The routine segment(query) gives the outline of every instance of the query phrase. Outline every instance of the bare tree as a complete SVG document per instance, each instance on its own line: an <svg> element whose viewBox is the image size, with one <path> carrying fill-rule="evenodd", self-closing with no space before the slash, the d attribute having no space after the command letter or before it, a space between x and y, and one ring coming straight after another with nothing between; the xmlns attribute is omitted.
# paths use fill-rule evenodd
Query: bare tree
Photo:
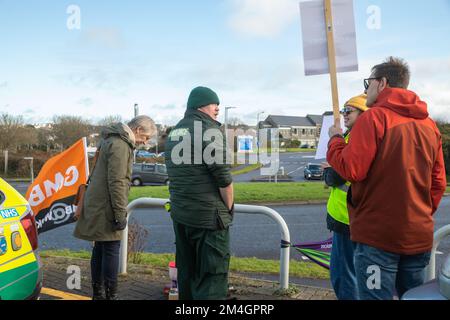
<svg viewBox="0 0 450 320"><path fill-rule="evenodd" d="M38 133L36 128L32 125L25 125L18 133L18 141L21 148L22 150L22 147L26 147L27 150L31 150L35 147L34 146L38 145Z"/></svg>
<svg viewBox="0 0 450 320"><path fill-rule="evenodd" d="M51 151L50 150L50 149L55 148L55 138L52 129L48 127L42 127L37 129L38 144L39 148L47 152Z"/></svg>
<svg viewBox="0 0 450 320"><path fill-rule="evenodd" d="M249 126L243 122L240 118L236 117L233 117L228 120L228 127L232 129L236 129L240 128L244 130L245 131L249 129Z"/></svg>
<svg viewBox="0 0 450 320"><path fill-rule="evenodd" d="M6 113L0 114L0 148L5 150L12 149L16 150L20 142L21 136L21 132L24 127L24 121L22 116L16 116L10 115Z"/></svg>
<svg viewBox="0 0 450 320"><path fill-rule="evenodd" d="M60 145L62 150L70 146L80 139L84 137L88 137L92 131L92 127L89 121L77 116L55 116L53 119L54 124L53 127L53 133L55 138L55 142Z"/></svg>
<svg viewBox="0 0 450 320"><path fill-rule="evenodd" d="M123 120L122 116L118 115L110 115L98 121L98 126L102 127L106 127L117 123L123 122Z"/></svg>

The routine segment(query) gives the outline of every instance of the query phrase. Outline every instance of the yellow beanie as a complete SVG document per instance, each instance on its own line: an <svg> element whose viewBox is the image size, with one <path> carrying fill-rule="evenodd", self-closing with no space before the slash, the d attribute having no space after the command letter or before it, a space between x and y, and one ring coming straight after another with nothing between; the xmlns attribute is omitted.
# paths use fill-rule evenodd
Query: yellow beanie
<svg viewBox="0 0 450 320"><path fill-rule="evenodd" d="M363 112L368 110L368 108L366 105L367 95L363 94L362 94L352 98L345 103L344 107L347 106L351 106L360 110Z"/></svg>

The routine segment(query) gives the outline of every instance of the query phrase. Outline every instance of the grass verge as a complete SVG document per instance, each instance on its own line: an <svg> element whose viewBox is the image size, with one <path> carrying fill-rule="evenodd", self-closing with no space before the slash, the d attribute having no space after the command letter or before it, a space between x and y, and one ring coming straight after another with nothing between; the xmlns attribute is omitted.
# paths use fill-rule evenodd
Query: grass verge
<svg viewBox="0 0 450 320"><path fill-rule="evenodd" d="M275 260L266 260L254 258L247 258L231 257L230 266L230 271L235 272L254 273L279 274L279 261ZM329 271L311 262L304 261L290 260L290 276L295 277L317 279L329 279ZM142 253L141 265L144 265L156 267L167 268L170 261L174 261L174 254L164 254ZM53 250L45 250L40 253L41 257L60 257L75 258L90 259L91 253L87 251Z"/></svg>
<svg viewBox="0 0 450 320"><path fill-rule="evenodd" d="M240 204L251 203L282 203L292 201L328 200L330 189L325 187L323 182L290 182L288 183L237 183L234 185L235 193L235 202ZM130 192L129 199L130 202L136 199L144 197L161 198L169 198L168 186L150 186L148 187L133 187Z"/></svg>
<svg viewBox="0 0 450 320"><path fill-rule="evenodd" d="M297 148L285 148L287 149L283 149L283 151L280 150L281 152L285 151L283 152L290 152L288 153L294 152L299 153L299 152L303 153L314 152L314 153L318 150L314 149Z"/></svg>
<svg viewBox="0 0 450 320"><path fill-rule="evenodd" d="M239 170L233 171L231 171L231 174L234 176L244 174L261 168L263 166L260 164L254 164L247 166L244 168Z"/></svg>

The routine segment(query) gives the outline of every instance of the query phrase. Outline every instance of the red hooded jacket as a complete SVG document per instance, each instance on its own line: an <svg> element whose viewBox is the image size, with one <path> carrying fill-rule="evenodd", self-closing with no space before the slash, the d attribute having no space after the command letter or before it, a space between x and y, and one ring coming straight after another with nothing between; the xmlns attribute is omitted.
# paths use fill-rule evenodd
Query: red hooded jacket
<svg viewBox="0 0 450 320"><path fill-rule="evenodd" d="M374 106L359 117L352 129L352 137L347 145L343 138L335 137L330 140L327 159L331 166L345 179L353 183L348 197L351 237L353 241L361 243L394 253L408 255L423 253L431 250L433 242L434 222L432 217L440 202L446 187L446 178L440 133L433 120L428 117L427 105L414 92L396 88L386 88L380 94Z"/></svg>

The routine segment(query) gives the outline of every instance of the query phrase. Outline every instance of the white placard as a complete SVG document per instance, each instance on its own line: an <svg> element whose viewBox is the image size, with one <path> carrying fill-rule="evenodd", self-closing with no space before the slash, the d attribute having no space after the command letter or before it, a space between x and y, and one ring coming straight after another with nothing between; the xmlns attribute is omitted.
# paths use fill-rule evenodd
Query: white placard
<svg viewBox="0 0 450 320"><path fill-rule="evenodd" d="M318 160L322 159L326 159L326 155L328 150L328 143L330 139L329 135L329 131L330 127L334 125L334 118L333 114L328 116L323 116L323 121L321 129L321 132L317 149L315 159ZM343 117L341 115L341 128L345 128L344 121Z"/></svg>
<svg viewBox="0 0 450 320"><path fill-rule="evenodd" d="M324 0L301 2L300 8L303 42L303 47L305 71L305 76L325 74L329 74L329 68L325 17ZM345 72L358 71L358 64L353 0L332 0L332 10L337 72Z"/></svg>

